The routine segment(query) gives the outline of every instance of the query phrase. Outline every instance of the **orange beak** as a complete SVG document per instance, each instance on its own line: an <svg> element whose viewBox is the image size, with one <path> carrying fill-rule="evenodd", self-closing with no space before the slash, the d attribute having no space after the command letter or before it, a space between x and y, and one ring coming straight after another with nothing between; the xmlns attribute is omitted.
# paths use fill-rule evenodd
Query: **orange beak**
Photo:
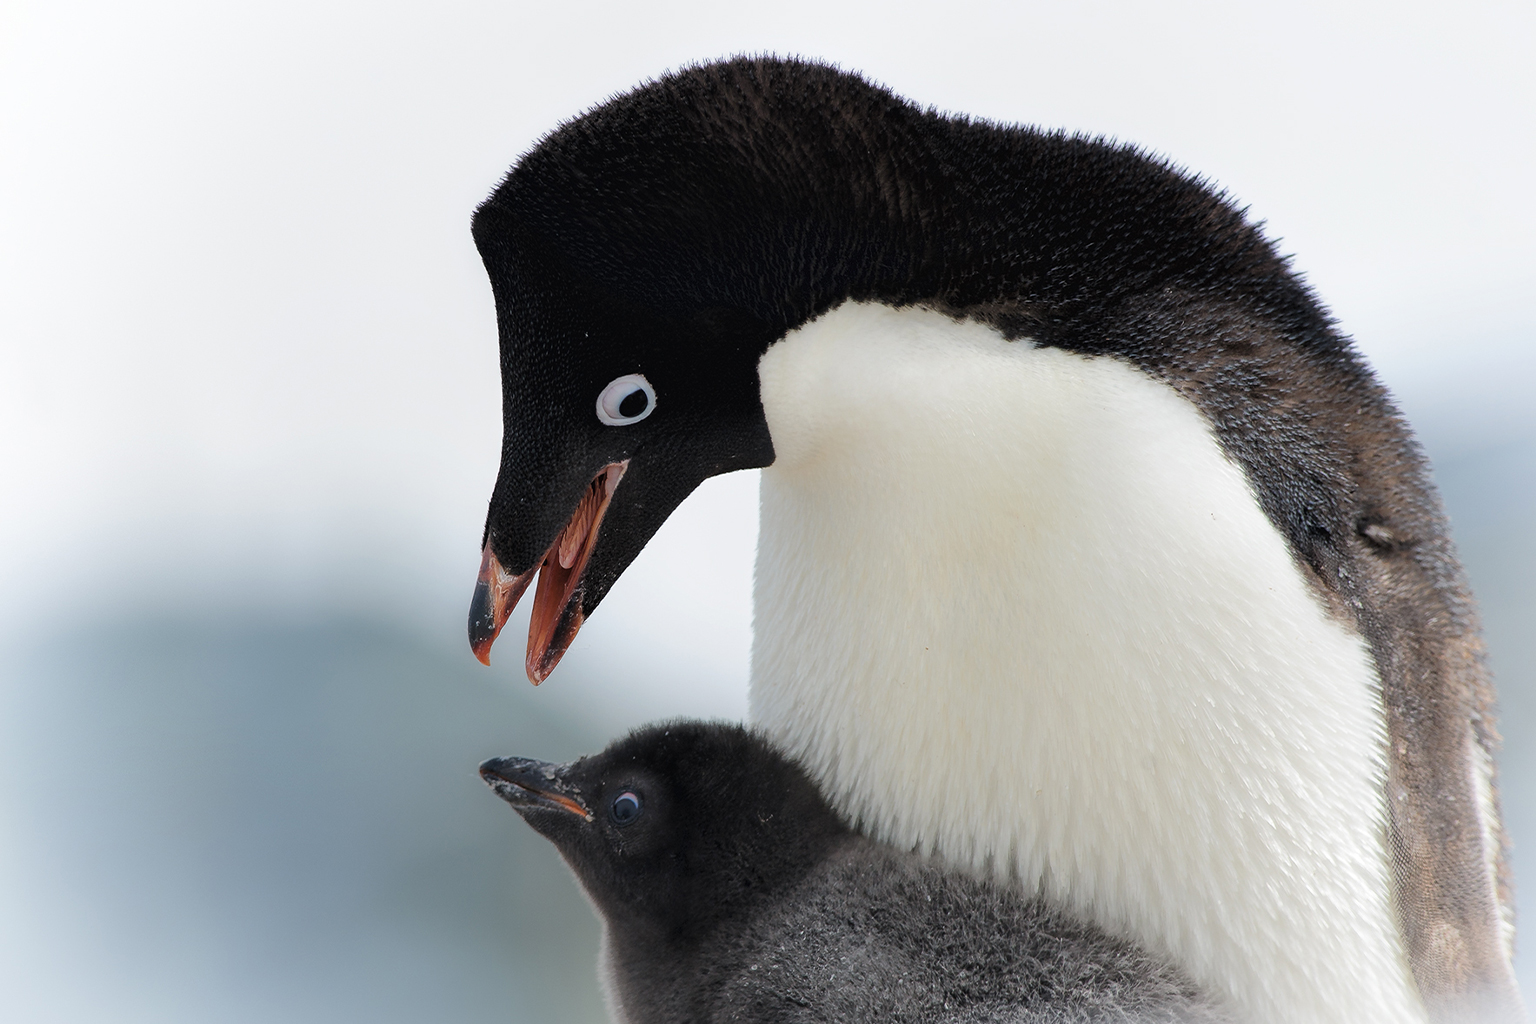
<svg viewBox="0 0 1536 1024"><path fill-rule="evenodd" d="M506 621L537 572L538 580L530 623L526 663L527 678L536 685L548 677L570 645L583 622L581 578L592 553L605 512L628 465L628 460L608 465L594 477L569 520L545 554L540 564L514 577L501 566L487 541L470 612L469 637L472 650L483 664L489 665L490 650Z"/></svg>

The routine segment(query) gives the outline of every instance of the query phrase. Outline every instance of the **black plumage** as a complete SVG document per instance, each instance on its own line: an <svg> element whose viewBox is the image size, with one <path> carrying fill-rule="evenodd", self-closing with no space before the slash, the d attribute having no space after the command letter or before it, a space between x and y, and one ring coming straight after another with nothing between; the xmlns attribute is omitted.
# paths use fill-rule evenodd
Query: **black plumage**
<svg viewBox="0 0 1536 1024"><path fill-rule="evenodd" d="M947 1022L1217 1021L1225 1018L1172 967L1092 927L1069 921L1020 891L950 874L920 856L899 852L859 836L841 823L803 772L753 733L736 726L677 721L640 730L595 756L559 766L517 758L488 760L480 770L487 782L558 848L605 919L608 982L630 1024L733 1021L784 1024Z"/></svg>

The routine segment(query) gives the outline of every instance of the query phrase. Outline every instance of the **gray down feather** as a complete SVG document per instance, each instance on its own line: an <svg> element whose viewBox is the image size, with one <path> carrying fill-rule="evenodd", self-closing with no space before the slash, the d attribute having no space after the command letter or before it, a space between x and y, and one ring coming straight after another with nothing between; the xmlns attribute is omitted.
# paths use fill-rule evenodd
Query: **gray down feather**
<svg viewBox="0 0 1536 1024"><path fill-rule="evenodd" d="M688 952L666 977L657 975L653 955L615 943L609 949L610 980L632 1024L691 1021L793 1024L1076 1024L1080 1022L1216 1022L1228 1019L1176 970L1135 947L1070 920L1013 890L946 873L917 855L905 855L854 836L792 888Z"/></svg>

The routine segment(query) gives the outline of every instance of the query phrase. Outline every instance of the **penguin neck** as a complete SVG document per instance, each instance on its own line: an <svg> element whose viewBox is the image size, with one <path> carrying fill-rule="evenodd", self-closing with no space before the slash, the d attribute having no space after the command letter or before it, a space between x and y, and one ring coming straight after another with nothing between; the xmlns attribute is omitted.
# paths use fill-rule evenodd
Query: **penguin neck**
<svg viewBox="0 0 1536 1024"><path fill-rule="evenodd" d="M1328 613L1261 509L1241 469L1226 458L1202 414L1172 388L1124 362L1006 340L991 328L918 308L846 303L776 342L760 360L761 392L776 459L763 473L750 708L754 721L807 766L842 813L875 839L937 855L957 868L1004 879L1173 960L1247 1021L1422 1021L1393 911L1384 823L1384 727L1378 676L1360 635Z"/></svg>

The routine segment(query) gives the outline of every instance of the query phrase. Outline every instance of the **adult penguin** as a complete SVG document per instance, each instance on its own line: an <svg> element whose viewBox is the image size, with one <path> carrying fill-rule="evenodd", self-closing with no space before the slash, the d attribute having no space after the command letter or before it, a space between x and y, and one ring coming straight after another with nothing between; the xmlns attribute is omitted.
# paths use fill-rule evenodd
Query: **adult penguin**
<svg viewBox="0 0 1536 1024"><path fill-rule="evenodd" d="M810 769L840 811L872 836L1022 885L1084 920L1169 957L1243 1019L1258 1021L1516 1020L1524 1017L1510 966L1510 904L1491 753L1496 740L1474 613L1423 458L1383 389L1263 234L1210 186L1124 145L936 114L831 66L772 59L740 59L687 69L618 97L553 132L522 158L473 219L499 316L505 435L469 632L482 661L516 600L541 568L526 657L530 679L544 679L614 581L676 506L708 476L763 467L750 707L755 723Z"/></svg>

